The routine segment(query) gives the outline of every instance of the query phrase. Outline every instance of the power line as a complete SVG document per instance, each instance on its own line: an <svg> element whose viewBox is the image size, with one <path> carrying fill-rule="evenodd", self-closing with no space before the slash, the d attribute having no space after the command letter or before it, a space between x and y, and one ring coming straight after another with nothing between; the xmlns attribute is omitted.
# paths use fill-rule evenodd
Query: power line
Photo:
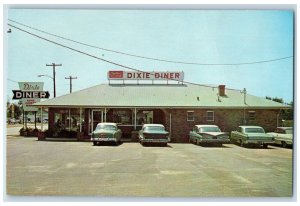
<svg viewBox="0 0 300 206"><path fill-rule="evenodd" d="M30 35L34 36L38 38L49 42L57 45L68 49L84 55L100 60L117 66L125 68L131 70L139 72L145 73L145 71L140 70L127 66L117 63L104 59L88 53L78 50L73 48L56 42L40 36L32 33L30 32L13 25L9 24L8 25L14 28ZM181 81L176 79L169 78L167 78L165 79L176 81L178 82L187 84L200 86L212 88L217 88L216 86L212 86L200 84L185 81ZM239 91L241 90L233 89L229 89L228 87L228 90L232 90Z"/></svg>
<svg viewBox="0 0 300 206"><path fill-rule="evenodd" d="M108 49L92 45L74 40L61 36L54 34L35 28L16 21L11 19L7 19L10 21L28 28L53 36L69 41L75 43L83 45L89 47L98 49L115 53L129 56L139 58L151 60L164 62L181 64L192 65L211 66L232 66L245 65L258 64L271 62L278 61L290 58L293 58L293 55L291 56L282 57L273 59L257 61L238 63L222 63L224 64L218 63L203 63L191 62L175 61L163 59L148 57L132 54L127 53L115 50Z"/></svg>
<svg viewBox="0 0 300 206"><path fill-rule="evenodd" d="M18 82L11 79L7 78L7 80L15 83L19 83Z"/></svg>

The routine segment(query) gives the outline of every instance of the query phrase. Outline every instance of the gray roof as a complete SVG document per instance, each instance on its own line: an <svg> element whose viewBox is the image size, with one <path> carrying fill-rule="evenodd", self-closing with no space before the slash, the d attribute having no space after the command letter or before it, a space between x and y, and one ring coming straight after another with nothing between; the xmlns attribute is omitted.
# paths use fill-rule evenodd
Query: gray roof
<svg viewBox="0 0 300 206"><path fill-rule="evenodd" d="M177 108L242 108L246 107L253 108L269 108L273 109L282 108L290 108L289 105L279 103L260 97L247 94L246 97L246 106L244 103L244 94L237 90L232 90L226 89L226 96L218 98L218 88L205 87L196 85L115 85L102 84L95 86L51 99L34 104L37 106L52 107L133 107L149 107L156 108L158 107Z"/></svg>

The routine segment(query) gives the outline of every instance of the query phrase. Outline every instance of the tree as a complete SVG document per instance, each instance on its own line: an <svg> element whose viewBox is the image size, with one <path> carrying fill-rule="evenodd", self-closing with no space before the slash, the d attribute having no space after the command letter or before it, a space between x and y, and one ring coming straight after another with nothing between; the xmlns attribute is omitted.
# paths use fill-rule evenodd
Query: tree
<svg viewBox="0 0 300 206"><path fill-rule="evenodd" d="M294 115L293 111L294 105L293 101L289 103L285 103L286 104L290 105L291 107L291 109L283 109L282 112L282 119L287 120L293 120L293 113ZM284 104L284 103L283 99L281 98L276 97L274 98L267 96L266 95L266 99L270 100Z"/></svg>
<svg viewBox="0 0 300 206"><path fill-rule="evenodd" d="M12 114L14 109L14 113L13 118L19 119L19 117L20 117L22 113L22 109L18 104L12 103L7 102L7 118L12 118Z"/></svg>
<svg viewBox="0 0 300 206"><path fill-rule="evenodd" d="M281 98L276 97L274 98L267 96L266 95L266 99L270 100L281 103L284 103L283 99Z"/></svg>

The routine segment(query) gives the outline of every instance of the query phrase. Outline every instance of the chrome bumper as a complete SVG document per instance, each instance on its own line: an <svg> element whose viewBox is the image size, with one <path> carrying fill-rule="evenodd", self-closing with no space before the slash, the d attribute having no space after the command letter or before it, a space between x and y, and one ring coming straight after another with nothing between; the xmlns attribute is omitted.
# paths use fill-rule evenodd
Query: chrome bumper
<svg viewBox="0 0 300 206"><path fill-rule="evenodd" d="M92 143L93 142L97 141L101 142L100 141L106 142L109 141L113 141L117 142L117 139L115 138L106 138L94 137L96 138L91 138Z"/></svg>

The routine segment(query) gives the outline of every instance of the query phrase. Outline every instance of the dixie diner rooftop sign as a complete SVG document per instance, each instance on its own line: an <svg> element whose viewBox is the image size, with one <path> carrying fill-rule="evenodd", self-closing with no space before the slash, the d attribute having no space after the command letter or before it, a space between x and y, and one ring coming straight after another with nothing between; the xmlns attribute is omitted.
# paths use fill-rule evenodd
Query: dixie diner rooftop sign
<svg viewBox="0 0 300 206"><path fill-rule="evenodd" d="M184 73L182 72L154 72L156 71L150 72L140 72L120 71L108 71L108 80L175 80L182 81L184 78Z"/></svg>

